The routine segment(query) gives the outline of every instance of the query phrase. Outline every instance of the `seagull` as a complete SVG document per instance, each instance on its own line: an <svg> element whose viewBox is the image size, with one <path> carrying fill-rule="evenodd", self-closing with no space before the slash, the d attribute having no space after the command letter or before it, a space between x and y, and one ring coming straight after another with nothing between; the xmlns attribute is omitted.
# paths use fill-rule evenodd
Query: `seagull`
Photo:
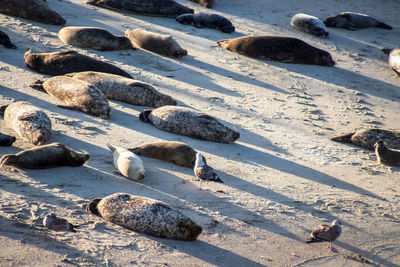
<svg viewBox="0 0 400 267"><path fill-rule="evenodd" d="M194 173L196 177L203 181L213 181L223 183L223 182L213 168L207 165L204 161L203 155L197 151L196 158L194 169Z"/></svg>
<svg viewBox="0 0 400 267"><path fill-rule="evenodd" d="M336 240L341 234L342 230L341 225L343 224L338 220L334 220L331 224L331 225L326 224L322 224L317 228L313 229L311 236L306 242L306 243L319 242L329 242L329 247L332 251L332 242Z"/></svg>
<svg viewBox="0 0 400 267"><path fill-rule="evenodd" d="M73 227L77 227L68 222L67 220L62 218L59 218L53 213L45 216L43 220L43 225L52 230L56 232L65 231L76 232Z"/></svg>

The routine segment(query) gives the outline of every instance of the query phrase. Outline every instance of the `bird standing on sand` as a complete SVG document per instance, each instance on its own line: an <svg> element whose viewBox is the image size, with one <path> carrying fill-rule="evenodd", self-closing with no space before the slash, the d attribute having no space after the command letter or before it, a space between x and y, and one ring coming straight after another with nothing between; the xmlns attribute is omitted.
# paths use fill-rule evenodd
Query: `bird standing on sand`
<svg viewBox="0 0 400 267"><path fill-rule="evenodd" d="M313 229L311 236L306 242L306 243L319 242L329 242L329 247L332 251L332 242L336 240L341 234L342 230L341 225L343 224L338 220L334 220L331 224L331 225L326 224L322 224L317 228Z"/></svg>
<svg viewBox="0 0 400 267"><path fill-rule="evenodd" d="M65 219L61 218L59 218L54 214L53 213L45 216L45 217L43 220L43 225L52 230L56 232L66 231L75 232L73 233L77 232L73 228L77 226L75 226L70 223Z"/></svg>
<svg viewBox="0 0 400 267"><path fill-rule="evenodd" d="M213 181L223 183L223 182L213 168L207 165L204 161L204 159L201 153L197 153L196 155L196 159L194 169L194 173L196 177L203 181Z"/></svg>

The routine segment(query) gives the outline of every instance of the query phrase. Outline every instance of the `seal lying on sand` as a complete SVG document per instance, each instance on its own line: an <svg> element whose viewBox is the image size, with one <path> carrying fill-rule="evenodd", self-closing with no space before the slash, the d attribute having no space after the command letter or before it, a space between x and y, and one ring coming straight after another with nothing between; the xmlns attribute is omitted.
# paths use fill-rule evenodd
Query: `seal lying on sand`
<svg viewBox="0 0 400 267"><path fill-rule="evenodd" d="M375 152L379 163L382 164L390 165L400 167L400 150L394 150L389 148L385 145L383 140L378 140L375 145Z"/></svg>
<svg viewBox="0 0 400 267"><path fill-rule="evenodd" d="M75 151L60 143L53 143L49 144L40 146L29 149L24 150L16 154L7 154L3 156L0 160L0 166L9 165L21 168L37 169L57 167L64 166L72 166L70 167L82 166L89 158L89 154Z"/></svg>
<svg viewBox="0 0 400 267"><path fill-rule="evenodd" d="M26 52L24 56L26 64L29 68L41 73L51 75L63 75L67 73L87 71L95 71L109 73L118 75L123 76L129 78L133 78L128 73L117 67L109 63L107 63L79 53L75 51L63 50L63 51L48 53L30 53L30 51Z"/></svg>
<svg viewBox="0 0 400 267"><path fill-rule="evenodd" d="M292 37L268 36L246 36L244 37L240 37L233 39L217 41L218 45L225 49L250 57L259 59L277 61L287 63L312 64L326 66L331 66L336 65L329 53L310 45L303 41Z"/></svg>
<svg viewBox="0 0 400 267"><path fill-rule="evenodd" d="M112 74L97 72L89 72L83 72L67 74L67 76L84 81L96 87L102 91L107 98L128 103L134 105L153 107L158 107L166 105L176 105L177 103L173 98L168 95L163 94L157 91L155 88L148 84L135 80Z"/></svg>
<svg viewBox="0 0 400 267"><path fill-rule="evenodd" d="M43 82L39 80L30 86L38 90L43 89L50 95L56 98L65 104L67 106L60 106L65 108L78 110L90 114L106 119L110 118L110 107L107 99L101 91L96 87L86 82L66 76L55 76Z"/></svg>
<svg viewBox="0 0 400 267"><path fill-rule="evenodd" d="M13 136L11 136L6 134L0 133L0 146L10 146L15 142L16 138Z"/></svg>
<svg viewBox="0 0 400 267"><path fill-rule="evenodd" d="M126 30L125 34L135 46L155 53L171 57L180 58L187 55L187 50L183 49L170 35L164 35L147 31L143 29L137 29L133 30Z"/></svg>
<svg viewBox="0 0 400 267"><path fill-rule="evenodd" d="M394 131L379 129L363 129L358 131L339 136L331 138L332 141L344 143L348 143L370 150L374 151L374 146L377 141L381 139L390 147L396 149L400 149L400 131Z"/></svg>
<svg viewBox="0 0 400 267"><path fill-rule="evenodd" d="M173 163L178 165L192 168L195 166L196 156L196 151L185 143L169 141L162 141L160 142L150 143L129 149L132 152L138 155L157 159Z"/></svg>
<svg viewBox="0 0 400 267"><path fill-rule="evenodd" d="M189 0L191 1L199 4L204 7L208 8L212 8L214 4L214 0Z"/></svg>
<svg viewBox="0 0 400 267"><path fill-rule="evenodd" d="M115 36L109 32L103 29L94 27L63 27L58 33L58 38L63 42L67 44L83 48L89 48L102 51L113 50L117 50L134 49L130 41L127 37L123 36Z"/></svg>
<svg viewBox="0 0 400 267"><path fill-rule="evenodd" d="M231 33L235 31L235 28L230 21L226 18L222 16L217 14L197 13L195 14L183 14L176 17L176 21L182 24L191 25L198 28L203 28L201 27L216 29L221 31L225 33Z"/></svg>
<svg viewBox="0 0 400 267"><path fill-rule="evenodd" d="M88 212L101 217L106 220L131 230L159 237L180 240L190 241L195 240L202 231L202 228L192 220L178 211L171 208L166 203L149 198L122 193L116 193L102 199L99 198L91 200L87 206Z"/></svg>
<svg viewBox="0 0 400 267"><path fill-rule="evenodd" d="M13 44L12 44L10 39L8 35L2 31L0 31L0 44L7 48L12 49L16 49L17 47Z"/></svg>
<svg viewBox="0 0 400 267"><path fill-rule="evenodd" d="M150 122L156 127L162 130L199 139L224 143L233 143L240 137L239 133L224 125L212 116L197 112L196 110L190 108L175 106L164 106L155 109L145 110L139 114L139 119L145 122Z"/></svg>
<svg viewBox="0 0 400 267"><path fill-rule="evenodd" d="M147 1L139 0L88 0L84 3L88 4L93 5L124 12L143 15L154 16L170 17L174 17L181 14L188 13L194 13L193 9L188 8L180 4L173 0L145 0Z"/></svg>
<svg viewBox="0 0 400 267"><path fill-rule="evenodd" d="M328 17L324 20L324 24L328 27L344 28L346 29L353 30L363 28L373 27L377 27L387 29L392 29L391 26L379 21L372 17L368 15L359 13L349 12L343 12L337 15Z"/></svg>
<svg viewBox="0 0 400 267"><path fill-rule="evenodd" d="M291 22L291 26L296 29L301 31L307 33L314 35L318 37L328 37L329 33L326 28L324 24L319 18L305 14L299 13L292 17Z"/></svg>
<svg viewBox="0 0 400 267"><path fill-rule="evenodd" d="M14 16L43 23L47 24L58 25L64 25L66 22L66 20L62 18L59 14L49 9L45 2L42 0L8 0L4 1L1 1L0 9L0 13Z"/></svg>
<svg viewBox="0 0 400 267"><path fill-rule="evenodd" d="M396 74L400 76L400 48L392 49L387 48L383 48L382 51L389 56L389 65L390 67Z"/></svg>
<svg viewBox="0 0 400 267"><path fill-rule="evenodd" d="M31 143L35 145L41 145L49 141L51 137L51 131L52 125L50 119L46 113L42 110L26 102L18 101L2 107L3 109L5 106L4 116L4 120L6 125L14 130L20 138L27 142Z"/></svg>

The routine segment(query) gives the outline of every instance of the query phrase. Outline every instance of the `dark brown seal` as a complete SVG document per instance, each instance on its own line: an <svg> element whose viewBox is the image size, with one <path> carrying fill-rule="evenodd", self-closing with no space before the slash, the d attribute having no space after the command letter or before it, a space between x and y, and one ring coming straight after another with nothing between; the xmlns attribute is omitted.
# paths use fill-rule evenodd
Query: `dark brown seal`
<svg viewBox="0 0 400 267"><path fill-rule="evenodd" d="M221 31L225 33L231 33L235 31L235 28L230 21L226 18L220 15L216 14L201 13L198 13L194 14L183 14L176 17L176 21L182 24L191 25L198 28L203 28L201 27L216 29Z"/></svg>
<svg viewBox="0 0 400 267"><path fill-rule="evenodd" d="M400 167L400 150L395 150L388 148L385 144L383 140L378 140L375 145L375 152L379 163L382 164Z"/></svg>
<svg viewBox="0 0 400 267"><path fill-rule="evenodd" d="M15 142L16 138L13 136L11 136L6 134L0 133L0 146L10 146Z"/></svg>
<svg viewBox="0 0 400 267"><path fill-rule="evenodd" d="M240 137L239 133L231 129L220 122L215 118L211 116L186 107L172 106L164 106L155 109L145 110L139 114L139 119L145 122L150 122L156 127L162 130L199 139L223 143L233 143Z"/></svg>
<svg viewBox="0 0 400 267"><path fill-rule="evenodd" d="M100 6L101 7L115 10L130 13L151 16L174 17L181 14L188 13L194 13L193 9L188 8L180 4L173 0L145 0L147 1L139 0L87 0L86 3L92 5Z"/></svg>
<svg viewBox="0 0 400 267"><path fill-rule="evenodd" d="M328 17L324 20L324 24L328 27L344 28L346 29L353 30L363 28L373 27L377 27L387 29L392 29L391 26L379 21L372 17L368 15L359 13L349 12L343 12L337 15Z"/></svg>
<svg viewBox="0 0 400 267"><path fill-rule="evenodd" d="M162 55L176 58L180 58L187 55L187 50L183 49L170 35L164 35L147 31L143 29L137 29L133 30L126 30L125 34L135 46Z"/></svg>
<svg viewBox="0 0 400 267"><path fill-rule="evenodd" d="M303 41L296 38L275 36L246 36L233 39L223 40L216 42L223 48L246 56L259 59L277 61L287 63L310 64L326 66L332 66L336 64L329 53L325 51L310 45Z"/></svg>
<svg viewBox="0 0 400 267"><path fill-rule="evenodd" d="M133 78L128 73L117 67L109 63L104 62L100 60L81 54L75 51L63 50L63 51L48 53L30 53L30 51L26 52L24 56L26 64L29 68L41 73L51 75L63 75L67 73L87 71L94 71L110 73L122 76L129 78Z"/></svg>
<svg viewBox="0 0 400 267"><path fill-rule="evenodd" d="M2 0L0 6L0 13L14 16L43 23L47 24L58 25L64 25L67 21L57 13L48 8L47 4L42 0Z"/></svg>
<svg viewBox="0 0 400 267"><path fill-rule="evenodd" d="M212 8L214 4L214 0L189 0L191 1L199 4L204 7L208 8Z"/></svg>
<svg viewBox="0 0 400 267"><path fill-rule="evenodd" d="M2 31L0 31L0 44L7 48L12 49L16 49L17 47L13 44L12 44L10 39L8 35Z"/></svg>
<svg viewBox="0 0 400 267"><path fill-rule="evenodd" d="M64 43L78 47L85 48L89 48L102 51L117 50L134 49L130 41L127 37L123 36L115 36L109 32L103 29L94 27L63 27L58 33L58 38Z"/></svg>
<svg viewBox="0 0 400 267"><path fill-rule="evenodd" d="M70 167L82 166L89 158L89 154L85 153L81 153L73 150L66 146L60 143L54 143L40 146L29 149L24 150L16 154L7 154L3 156L0 160L0 166L9 165L21 168L37 169L57 167L64 166L72 166Z"/></svg>
<svg viewBox="0 0 400 267"><path fill-rule="evenodd" d="M92 214L99 216L106 220L131 230L159 237L179 240L190 241L196 240L202 229L198 224L178 211L173 209L165 203L160 201L144 197L132 195L124 193L116 193L104 198L93 199L87 206L87 211Z"/></svg>

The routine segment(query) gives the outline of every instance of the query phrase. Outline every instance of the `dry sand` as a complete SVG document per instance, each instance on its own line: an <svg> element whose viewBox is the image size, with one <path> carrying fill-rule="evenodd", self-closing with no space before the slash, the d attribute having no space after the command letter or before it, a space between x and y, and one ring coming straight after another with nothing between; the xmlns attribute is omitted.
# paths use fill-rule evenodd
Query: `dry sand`
<svg viewBox="0 0 400 267"><path fill-rule="evenodd" d="M230 34L178 24L174 19L124 14L83 4L82 0L47 0L48 5L67 20L66 26L95 26L104 28L117 35L123 35L125 30L140 27L159 33L172 35L190 54L178 61L139 50L132 51L101 52L70 47L57 39L58 26L52 26L0 14L1 27L19 49L13 50L0 46L0 92L3 101L9 98L28 101L47 111L53 122L54 134L51 140L90 153L91 158L83 167L73 168L67 167L43 170L0 169L0 266L115 266L138 265L161 266L360 266L362 262L349 259L358 253L378 266L400 266L400 187L399 168L392 168L378 164L373 153L360 148L331 142L329 137L367 127L375 127L399 130L400 80L388 67L387 58L379 49L400 46L400 21L398 0L327 1L217 0L214 9L206 10L193 2L178 0L196 11L214 12L228 17L236 27L236 33ZM23 54L30 48L35 52L50 52L68 48L108 61L126 70L137 79L152 84L160 91L174 97L181 104L220 118L242 134L238 142L232 145L201 141L164 132L138 120L138 113L146 108L110 101L113 110L109 121L79 112L59 108L55 99L28 86L32 81L49 77L29 70L24 63ZM167 240L133 232L86 213L85 204L92 198L105 196L117 192L125 192L165 201L196 221L203 227L203 232L195 242ZM203 153L225 183L203 183L202 190L191 169L143 157L147 175L142 183L133 182L113 173L112 153L106 148L106 143L129 147L160 140L173 140L185 142ZM266 34L296 37L330 52L337 63L335 67L300 65L254 60L222 49L215 44L217 40L257 34ZM290 17L300 12L324 18L342 11L353 11L369 14L395 27L392 31L376 28L353 31L329 28L330 38L321 39L290 28ZM305 244L311 229L323 222L331 222L335 217L344 223L342 236L333 244L338 252L330 252L323 243ZM42 219L50 211L80 226L77 233L60 233L56 236L42 226ZM17 139L13 147L0 147L0 154L14 153L31 146ZM0 131L13 134L1 120Z"/></svg>

